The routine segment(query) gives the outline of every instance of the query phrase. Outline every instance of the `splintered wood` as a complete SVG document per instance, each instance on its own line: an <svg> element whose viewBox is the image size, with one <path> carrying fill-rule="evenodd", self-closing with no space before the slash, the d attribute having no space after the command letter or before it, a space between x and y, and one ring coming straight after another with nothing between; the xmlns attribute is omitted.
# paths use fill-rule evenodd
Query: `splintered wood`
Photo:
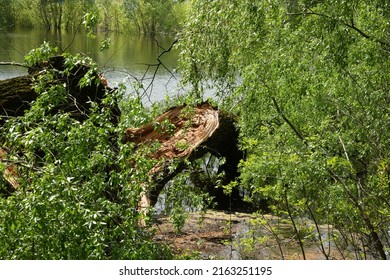
<svg viewBox="0 0 390 280"><path fill-rule="evenodd" d="M185 158L200 145L208 140L219 127L219 122L218 111L208 103L203 103L195 107L183 106L173 107L156 118L153 123L137 129L128 128L126 131L125 142L133 142L138 145L143 144L159 141L160 147L150 155L157 160L164 159L168 160L178 158Z"/></svg>
<svg viewBox="0 0 390 280"><path fill-rule="evenodd" d="M134 129L130 128L126 129L125 142L132 142L138 145L152 144L158 142L159 147L153 152L149 156L157 160L161 160L167 164L174 159L184 159L190 156L194 150L209 139L219 127L219 118L218 111L210 104L206 102L193 107L184 105L174 107L160 115L151 123L140 128ZM143 193L141 194L138 206L139 211L145 215L148 213L148 209L157 201L150 192L154 190L156 197L162 189L163 185L157 186L147 186L145 183ZM152 176L156 178L158 173L161 177L168 178L170 175L166 168L161 168L165 165L160 163L153 167L150 172ZM145 219L140 219L140 226L145 226Z"/></svg>
<svg viewBox="0 0 390 280"><path fill-rule="evenodd" d="M17 189L19 186L19 182L18 180L19 176L16 169L16 166L8 163L7 154L4 150L0 148L0 163L3 163L5 166L5 168L3 172L3 176L6 181L15 189Z"/></svg>

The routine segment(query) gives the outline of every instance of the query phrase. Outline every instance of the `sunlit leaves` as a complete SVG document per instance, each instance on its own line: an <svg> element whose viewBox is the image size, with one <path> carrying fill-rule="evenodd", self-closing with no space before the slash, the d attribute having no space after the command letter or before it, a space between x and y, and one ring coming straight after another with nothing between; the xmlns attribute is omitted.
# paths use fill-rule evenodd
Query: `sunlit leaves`
<svg viewBox="0 0 390 280"><path fill-rule="evenodd" d="M376 237L375 232L385 232L390 220L382 215L388 207L389 194L380 187L384 179L379 167L381 162L388 162L389 131L389 61L388 50L389 19L388 6L386 2L338 1L327 2L321 1L223 1L195 1L192 17L183 35L182 65L185 81L191 82L195 88L202 90L201 85L207 82L224 83L232 89L226 99L228 108L234 108L240 116L241 146L247 150L247 159L241 163L241 183L250 190L254 201L265 199L271 204L272 211L277 214L288 214L293 222L296 217L307 215L318 222L334 224L343 234L358 234L370 245ZM384 258L384 250L382 246L371 247L372 258ZM376 240L375 244L388 244L388 236L380 233L380 240ZM373 196L383 202L381 208L372 200ZM357 244L346 238L342 242L350 242L359 250ZM342 227L342 221L349 226Z"/></svg>
<svg viewBox="0 0 390 280"><path fill-rule="evenodd" d="M87 118L82 121L72 118L70 113L61 109L61 104L68 102L68 87L65 78L63 83L56 83L55 78L60 74L68 78L82 67L91 66L79 86L83 88L95 84L98 67L88 58L79 55L73 56L65 54L65 69L48 70L40 74L33 83L34 89L39 95L24 116L9 119L1 129L2 145L9 147L12 162L17 166L20 188L0 198L0 259L94 259L167 258L171 255L165 248L154 243L148 228L141 229L138 223L142 217L137 208L139 196L150 179L149 171L155 163L144 156L150 152L146 147L135 152L132 144L121 144L125 125L116 123L113 110L117 102L121 102L123 91L110 91L103 100L87 101L90 108ZM127 111L129 119L144 114L138 100L128 100L122 103L122 107L133 108ZM36 63L54 52L43 45L39 50L32 51L28 59ZM7 183L0 179L2 194ZM0 168L2 172L6 166L2 164Z"/></svg>
<svg viewBox="0 0 390 280"><path fill-rule="evenodd" d="M35 65L36 63L40 62L44 62L48 60L48 58L58 53L58 48L54 48L50 46L49 42L44 42L41 46L37 48L30 51L24 58L26 66L30 67Z"/></svg>

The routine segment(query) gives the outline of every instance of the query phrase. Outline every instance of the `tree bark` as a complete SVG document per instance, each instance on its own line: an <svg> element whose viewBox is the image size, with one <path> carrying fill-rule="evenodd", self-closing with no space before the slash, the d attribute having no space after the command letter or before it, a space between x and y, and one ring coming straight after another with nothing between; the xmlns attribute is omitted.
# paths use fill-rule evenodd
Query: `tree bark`
<svg viewBox="0 0 390 280"><path fill-rule="evenodd" d="M126 132L124 142L134 142L137 146L156 142L160 142L160 148L148 156L152 158L158 159L160 163L155 166L151 171L151 175L153 179L154 185L149 187L145 191L146 197L142 198L141 208L146 208L154 205L157 201L158 196L166 184L177 175L186 167L185 160L192 161L202 157L208 152L219 158L225 158L226 162L220 166L219 172L225 172L224 185L236 179L239 175L238 168L239 161L243 158L243 152L239 150L237 145L238 141L238 132L235 126L233 117L226 113L222 113L210 104L206 102L192 108L186 105L174 107L159 116L151 123L140 128L134 129L128 128ZM243 209L245 204L239 196L238 190L234 189L231 197L224 196L222 188L216 189L214 185L202 186L206 187L208 192L214 197L220 209L229 210L231 207ZM176 165L176 169L169 168L174 161Z"/></svg>
<svg viewBox="0 0 390 280"><path fill-rule="evenodd" d="M40 95L32 88L33 80L39 76L45 70L54 72L55 79L49 83L56 84L65 84L68 91L67 98L69 99L57 108L50 112L54 114L59 110L69 112L75 119L82 121L88 118L90 107L90 101L95 101L101 104L101 100L108 94L112 93L115 89L108 88L106 80L97 73L93 73L99 82L97 83L92 82L90 86L80 87L79 84L80 79L91 69L85 65L80 65L73 68L70 74L64 75L63 70L65 69L63 56L55 56L46 61L41 62L33 67L29 68L29 75L17 77L5 80L0 80L0 125L3 125L8 118L13 117L21 116L31 107L31 103ZM8 157L6 150L0 142L0 162L5 163L6 167L2 177L9 183L7 194L19 187L17 168ZM112 109L114 114L113 115L112 123L116 125L120 116L120 111L117 103Z"/></svg>
<svg viewBox="0 0 390 280"><path fill-rule="evenodd" d="M52 82L53 84L66 83L68 91L68 101L61 109L70 113L73 117L82 121L88 117L90 106L88 101L95 101L99 102L113 89L107 88L107 83L104 78L100 77L98 73L94 73L96 79L100 80L98 84L92 82L91 85L80 88L79 83L80 79L89 71L89 67L85 65L80 65L74 68L68 76L64 75L61 71L65 69L63 56L56 56L51 58L47 61L41 62L29 69L29 75L17 77L5 80L0 80L0 125L4 124L5 120L10 117L20 116L24 114L25 110L29 109L31 102L35 100L38 96L32 87L33 79L40 75L41 71L44 69L55 72L55 78ZM119 116L119 107L113 108L116 115Z"/></svg>
<svg viewBox="0 0 390 280"><path fill-rule="evenodd" d="M30 107L30 103L37 98L37 94L32 88L32 83L33 75L26 75L28 76L23 76L0 81L0 113L1 115L0 124L3 124L6 118L12 116L12 117L17 116L23 115L24 111Z"/></svg>

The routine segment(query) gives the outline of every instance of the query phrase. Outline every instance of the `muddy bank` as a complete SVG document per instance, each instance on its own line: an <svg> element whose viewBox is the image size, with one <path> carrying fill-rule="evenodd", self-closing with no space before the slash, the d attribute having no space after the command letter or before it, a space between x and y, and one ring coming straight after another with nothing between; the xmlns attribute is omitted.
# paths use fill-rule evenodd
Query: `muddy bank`
<svg viewBox="0 0 390 280"><path fill-rule="evenodd" d="M155 226L156 232L155 239L159 242L163 242L169 245L177 255L192 255L204 260L211 259L236 260L244 259L283 260L302 260L303 258L298 242L294 237L292 226L281 219L270 215L263 216L273 226L275 231L278 231L278 243L266 223L262 225L255 222L256 218L251 214L235 212L231 213L220 211L209 210L206 214L191 213L180 234L176 232L174 227L168 217L159 217ZM306 259L317 260L322 260L326 259L324 255L321 251L317 240L308 238L305 242L305 251ZM346 248L343 252L344 256L340 253L338 248L334 244L330 243L326 249L330 256L329 259L354 259L353 253ZM323 228L324 234L329 229ZM303 222L311 222L307 220Z"/></svg>

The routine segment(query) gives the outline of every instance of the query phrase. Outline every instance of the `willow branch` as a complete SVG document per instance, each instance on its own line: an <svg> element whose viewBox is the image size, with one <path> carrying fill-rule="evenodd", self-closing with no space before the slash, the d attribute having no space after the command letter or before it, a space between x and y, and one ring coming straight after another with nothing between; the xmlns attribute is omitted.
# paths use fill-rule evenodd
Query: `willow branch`
<svg viewBox="0 0 390 280"><path fill-rule="evenodd" d="M307 143L305 139L302 135L302 134L291 122L285 115L281 109L279 105L274 97L271 97L271 98L276 109L279 114L283 119L289 126L294 132L299 139L302 140L305 145L307 145Z"/></svg>
<svg viewBox="0 0 390 280"><path fill-rule="evenodd" d="M336 21L349 28L357 32L362 36L367 39L370 39L382 44L386 45L390 45L390 42L388 42L381 40L373 38L372 37L372 36L368 34L359 28L355 26L353 19L351 23L346 22L339 19L334 18L328 15L312 11L313 10L310 10L307 12L287 13L287 15L312 15L327 18L330 20Z"/></svg>

